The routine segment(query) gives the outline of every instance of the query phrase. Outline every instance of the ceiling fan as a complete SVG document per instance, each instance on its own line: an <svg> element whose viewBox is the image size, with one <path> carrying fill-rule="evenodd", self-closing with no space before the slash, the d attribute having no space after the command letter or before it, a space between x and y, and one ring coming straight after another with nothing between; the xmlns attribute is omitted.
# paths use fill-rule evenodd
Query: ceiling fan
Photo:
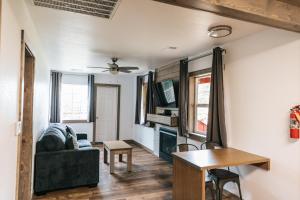
<svg viewBox="0 0 300 200"><path fill-rule="evenodd" d="M108 65L108 67L90 67L90 66L87 68L94 68L105 69L105 70L101 72L105 72L109 71L111 74L115 75L119 73L120 72L127 73L131 73L133 69L134 70L138 70L140 68L136 67L119 67L119 65L115 63L118 61L118 58L114 57L112 58L111 59L113 63L107 63Z"/></svg>

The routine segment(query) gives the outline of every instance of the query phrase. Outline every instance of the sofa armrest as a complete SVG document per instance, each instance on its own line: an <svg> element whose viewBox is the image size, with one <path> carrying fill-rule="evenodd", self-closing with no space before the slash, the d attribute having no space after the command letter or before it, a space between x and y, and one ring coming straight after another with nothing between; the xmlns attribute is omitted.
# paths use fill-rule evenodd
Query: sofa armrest
<svg viewBox="0 0 300 200"><path fill-rule="evenodd" d="M85 133L79 133L75 134L77 135L77 140L87 140L88 138L87 139L87 134Z"/></svg>
<svg viewBox="0 0 300 200"><path fill-rule="evenodd" d="M78 186L91 185L97 184L99 181L99 168L100 150L97 148L84 148L77 150L66 150L50 152L43 152L35 154L35 162L34 185L34 189L35 193L38 193L57 189L70 188Z"/></svg>

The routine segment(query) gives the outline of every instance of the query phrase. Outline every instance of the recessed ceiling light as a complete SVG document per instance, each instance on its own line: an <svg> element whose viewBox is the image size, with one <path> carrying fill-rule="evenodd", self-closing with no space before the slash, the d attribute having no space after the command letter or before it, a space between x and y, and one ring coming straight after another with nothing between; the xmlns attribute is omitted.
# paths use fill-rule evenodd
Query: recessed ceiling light
<svg viewBox="0 0 300 200"><path fill-rule="evenodd" d="M78 68L71 68L71 71L84 71L82 69Z"/></svg>
<svg viewBox="0 0 300 200"><path fill-rule="evenodd" d="M215 26L208 29L208 35L211 37L216 38L220 38L225 37L231 34L232 32L232 27L227 25L218 25L220 26Z"/></svg>
<svg viewBox="0 0 300 200"><path fill-rule="evenodd" d="M170 46L170 47L167 48L171 50L176 50L178 48L174 46Z"/></svg>

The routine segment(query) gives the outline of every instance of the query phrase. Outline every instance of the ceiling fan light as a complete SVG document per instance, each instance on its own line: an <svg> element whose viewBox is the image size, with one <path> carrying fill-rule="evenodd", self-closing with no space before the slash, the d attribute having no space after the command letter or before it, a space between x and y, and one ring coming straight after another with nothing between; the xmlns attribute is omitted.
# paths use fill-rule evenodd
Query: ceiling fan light
<svg viewBox="0 0 300 200"><path fill-rule="evenodd" d="M208 29L208 35L213 38L220 38L225 37L231 34L232 32L232 27L227 25L218 25L220 26L215 26Z"/></svg>
<svg viewBox="0 0 300 200"><path fill-rule="evenodd" d="M120 72L117 70L110 70L110 72L112 75L116 75Z"/></svg>

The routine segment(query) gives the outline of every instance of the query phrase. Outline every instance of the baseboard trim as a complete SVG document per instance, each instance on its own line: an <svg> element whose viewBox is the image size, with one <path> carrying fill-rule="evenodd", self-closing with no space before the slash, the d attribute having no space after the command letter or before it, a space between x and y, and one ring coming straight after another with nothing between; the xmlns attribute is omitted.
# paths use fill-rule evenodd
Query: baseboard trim
<svg viewBox="0 0 300 200"><path fill-rule="evenodd" d="M122 140L125 142L131 143L135 143L135 141L131 139L126 139L128 140Z"/></svg>
<svg viewBox="0 0 300 200"><path fill-rule="evenodd" d="M154 152L155 151L153 151L142 144L134 140L123 140L126 141L133 143L138 146L150 153L155 155Z"/></svg>
<svg viewBox="0 0 300 200"><path fill-rule="evenodd" d="M103 142L91 142L92 145L99 145L103 144Z"/></svg>

